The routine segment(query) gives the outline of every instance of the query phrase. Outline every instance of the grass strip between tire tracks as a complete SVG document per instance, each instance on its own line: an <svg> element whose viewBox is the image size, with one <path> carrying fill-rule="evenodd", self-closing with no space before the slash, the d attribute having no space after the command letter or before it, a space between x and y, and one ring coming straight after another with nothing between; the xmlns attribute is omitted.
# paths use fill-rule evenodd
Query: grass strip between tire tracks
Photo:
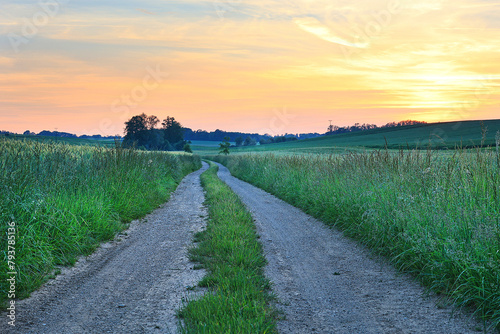
<svg viewBox="0 0 500 334"><path fill-rule="evenodd" d="M209 218L207 228L195 236L198 246L190 250L190 257L192 261L198 262L209 272L198 285L209 289L200 299L189 301L178 314L185 320L181 328L181 333L276 333L276 325L277 313L274 307L269 304L274 299L270 292L270 283L264 276L263 269L266 263L251 214L246 209L237 195L233 193L229 187L218 178L217 173L218 167L210 162L210 168L201 175L201 181L206 193L206 203L209 209Z"/></svg>

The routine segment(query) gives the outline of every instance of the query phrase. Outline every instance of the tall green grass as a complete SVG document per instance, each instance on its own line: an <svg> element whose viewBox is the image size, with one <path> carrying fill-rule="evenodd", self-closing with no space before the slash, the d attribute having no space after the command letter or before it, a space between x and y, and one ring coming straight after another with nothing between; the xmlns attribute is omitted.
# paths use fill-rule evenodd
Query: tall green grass
<svg viewBox="0 0 500 334"><path fill-rule="evenodd" d="M434 291L449 295L460 306L470 306L481 319L492 320L494 326L500 326L500 155L495 151L476 150L471 152L461 151L446 155L430 151L351 153L342 155L278 156L272 154L217 157L218 161L224 163L234 175L268 191L297 207L331 225L337 226L347 234L390 258L399 269L412 273Z"/></svg>
<svg viewBox="0 0 500 334"><path fill-rule="evenodd" d="M198 285L208 287L208 292L198 299L190 301L178 314L184 319L184 325L181 329L181 333L210 333L214 334L225 333L276 333L276 311L268 304L272 299L269 293L269 281L264 277L263 268L266 262L261 246L258 241L252 217L236 195L217 176L218 167L211 163L211 167L201 176L202 184L206 191L206 203L209 209L209 220L206 230L197 235L199 246L190 250L191 259L200 263L208 270L208 274Z"/></svg>
<svg viewBox="0 0 500 334"><path fill-rule="evenodd" d="M0 302L5 302L7 295L7 224L14 221L17 227L16 246L17 292L15 297L25 297L43 283L56 266L73 264L79 255L91 253L100 242L112 238L116 232L125 228L127 222L146 214L168 199L169 194L186 174L199 168L201 164L198 156L169 154L162 152L142 152L131 150L102 148L87 146L73 146L63 143L43 143L32 141L0 139L0 251L3 256L0 265Z"/></svg>

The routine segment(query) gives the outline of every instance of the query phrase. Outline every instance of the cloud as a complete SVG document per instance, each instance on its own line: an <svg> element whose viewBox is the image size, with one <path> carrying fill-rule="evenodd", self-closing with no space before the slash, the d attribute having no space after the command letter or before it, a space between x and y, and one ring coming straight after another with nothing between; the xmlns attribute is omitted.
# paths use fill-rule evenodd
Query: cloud
<svg viewBox="0 0 500 334"><path fill-rule="evenodd" d="M136 10L140 12L142 12L149 15L156 15L155 13L145 10L146 9L137 8Z"/></svg>
<svg viewBox="0 0 500 334"><path fill-rule="evenodd" d="M307 18L298 18L294 19L294 23L298 25L301 29L314 35L326 41L350 47L362 48L363 49L368 47L369 43L366 42L362 43L353 43L345 40L335 35L331 30L316 19L311 17Z"/></svg>

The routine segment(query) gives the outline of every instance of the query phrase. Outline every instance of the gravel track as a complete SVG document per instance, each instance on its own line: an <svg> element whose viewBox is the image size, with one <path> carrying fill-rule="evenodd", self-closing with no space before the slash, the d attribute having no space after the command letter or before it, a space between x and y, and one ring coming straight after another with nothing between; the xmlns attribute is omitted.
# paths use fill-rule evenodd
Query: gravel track
<svg viewBox="0 0 500 334"><path fill-rule="evenodd" d="M62 274L42 287L29 298L18 302L16 312L17 318L15 329L7 325L5 313L0 324L0 333L45 333L49 334L92 333L176 333L178 321L174 314L182 304L182 299L201 292L186 290L198 283L206 273L202 270L193 270L193 264L188 261L187 250L192 244L193 233L204 229L206 212L203 206L204 194L199 181L199 175L208 168L205 162L203 168L185 177L168 202L141 221L134 221L126 232L113 241L103 245L92 255L77 262L75 267L64 269Z"/></svg>
<svg viewBox="0 0 500 334"><path fill-rule="evenodd" d="M426 296L424 289L411 277L397 273L388 263L361 246L294 207L255 187L231 176L226 167L219 165L219 177L237 193L253 215L268 262L265 271L279 300L278 307L284 311L286 318L278 323L279 333L461 333L476 333L482 328L471 316L458 311L452 315L450 307L437 307L438 298ZM202 270L193 270L186 251L192 244L193 233L204 229L206 212L203 206L204 196L198 177L208 166L204 163L202 169L187 176L172 195L170 201L141 221L134 221L128 230L113 241L102 245L93 255L82 259L72 268L63 269L63 273L32 294L30 298L17 302L17 321L15 330L8 326L4 312L0 328L0 333L45 333L49 334L92 333L176 333L178 321L174 314L182 304L182 298L190 298L202 292L198 287L193 291L187 288L196 285L206 273Z"/></svg>
<svg viewBox="0 0 500 334"><path fill-rule="evenodd" d="M278 307L284 311L286 318L277 325L280 333L420 333L458 334L477 333L481 330L482 326L470 316L458 311L452 313L452 308L435 305L443 302L434 297L429 297L419 283L407 275L399 274L385 260L373 255L370 251L344 236L339 231L332 229L296 208L257 188L232 176L226 167L219 164L219 177L237 193L253 215L268 262L265 270L266 276L273 282L273 290L279 298Z"/></svg>

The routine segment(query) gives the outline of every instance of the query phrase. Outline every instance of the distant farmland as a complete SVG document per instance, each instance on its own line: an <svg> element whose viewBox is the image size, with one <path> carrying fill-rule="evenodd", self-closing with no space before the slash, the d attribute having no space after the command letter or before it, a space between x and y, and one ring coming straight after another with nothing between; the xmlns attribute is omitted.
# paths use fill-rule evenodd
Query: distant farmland
<svg viewBox="0 0 500 334"><path fill-rule="evenodd" d="M483 122L479 121L450 122L377 129L343 134L339 134L289 142L237 148L232 148L232 152L269 151L287 151L295 153L334 153L345 148L371 148L378 149L382 148L397 149L416 148L425 149L429 148L438 149L452 149L458 147L470 148L484 145L495 146L495 133L500 130L500 120L488 120ZM200 151L208 153L206 148Z"/></svg>

